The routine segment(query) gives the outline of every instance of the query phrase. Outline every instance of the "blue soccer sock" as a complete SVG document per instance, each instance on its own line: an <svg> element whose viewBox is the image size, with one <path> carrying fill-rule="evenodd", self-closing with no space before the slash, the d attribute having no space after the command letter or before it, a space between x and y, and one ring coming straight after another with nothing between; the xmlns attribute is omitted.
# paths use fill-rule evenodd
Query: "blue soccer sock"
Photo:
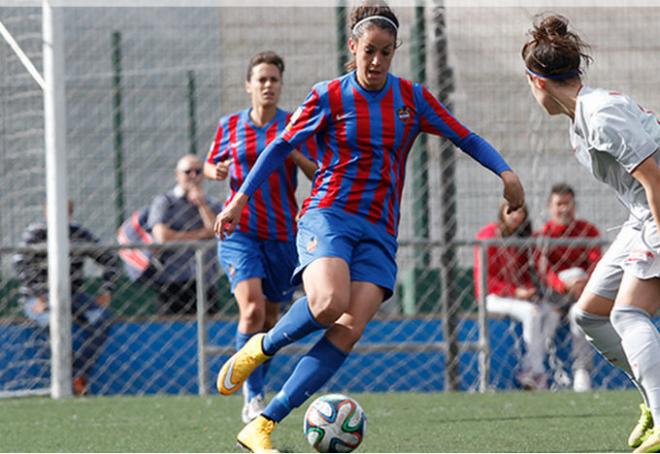
<svg viewBox="0 0 660 454"><path fill-rule="evenodd" d="M262 414L269 419L279 422L295 408L299 407L305 400L317 391L329 380L340 367L348 355L333 344L324 336L299 362L280 392L272 399Z"/></svg>
<svg viewBox="0 0 660 454"><path fill-rule="evenodd" d="M280 319L272 329L268 331L262 342L263 352L270 356L273 355L282 348L302 338L311 333L326 327L315 320L312 314L306 296L295 301L291 307Z"/></svg>
<svg viewBox="0 0 660 454"><path fill-rule="evenodd" d="M263 364L252 372L246 380L245 384L247 391L247 399L250 400L258 395L264 396ZM236 349L238 350L244 346L247 342L255 333L243 333L237 330L236 334L235 343Z"/></svg>
<svg viewBox="0 0 660 454"><path fill-rule="evenodd" d="M270 368L273 359L269 359L263 363L260 367L262 370L262 379L265 387L266 380L266 377Z"/></svg>

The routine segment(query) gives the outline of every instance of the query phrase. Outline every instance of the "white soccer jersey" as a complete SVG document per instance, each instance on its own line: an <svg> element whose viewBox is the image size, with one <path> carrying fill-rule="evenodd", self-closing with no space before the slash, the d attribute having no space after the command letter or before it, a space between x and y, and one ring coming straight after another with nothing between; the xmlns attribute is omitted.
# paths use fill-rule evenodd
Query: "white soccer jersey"
<svg viewBox="0 0 660 454"><path fill-rule="evenodd" d="M570 130L570 140L577 160L591 172L596 178L612 187L616 192L619 198L630 211L633 217L641 221L648 219L652 216L648 204L643 186L629 174L660 147L660 121L653 112L645 110L628 97L620 93L601 89L595 89L584 86L577 95L575 118ZM660 152L651 158L660 164Z"/></svg>

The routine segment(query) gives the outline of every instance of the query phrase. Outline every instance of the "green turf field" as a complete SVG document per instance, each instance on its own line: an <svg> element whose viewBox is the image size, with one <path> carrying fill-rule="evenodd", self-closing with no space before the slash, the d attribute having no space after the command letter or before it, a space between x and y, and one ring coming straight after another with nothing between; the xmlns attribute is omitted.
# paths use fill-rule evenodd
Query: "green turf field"
<svg viewBox="0 0 660 454"><path fill-rule="evenodd" d="M636 391L580 393L521 392L480 395L455 393L419 394L354 394L369 418L365 440L359 452L587 452L629 451L625 443L629 431L637 420L639 399ZM236 451L234 438L241 425L239 416L241 397L154 396L138 397L82 398L58 401L42 398L0 399L0 451L99 452L165 452ZM302 434L303 409L298 409L277 429L273 438L276 447L285 451L311 451Z"/></svg>

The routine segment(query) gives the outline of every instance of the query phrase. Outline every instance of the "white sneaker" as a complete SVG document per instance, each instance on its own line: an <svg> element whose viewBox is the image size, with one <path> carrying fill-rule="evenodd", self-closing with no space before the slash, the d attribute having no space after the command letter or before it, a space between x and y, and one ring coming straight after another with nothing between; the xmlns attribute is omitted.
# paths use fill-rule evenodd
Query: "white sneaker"
<svg viewBox="0 0 660 454"><path fill-rule="evenodd" d="M265 410L266 406L265 400L261 395L257 395L249 401L245 402L241 413L242 421L246 424L250 422L258 416Z"/></svg>
<svg viewBox="0 0 660 454"><path fill-rule="evenodd" d="M591 390L591 379L590 372L585 369L581 368L574 371L573 384L573 390L576 392L586 392Z"/></svg>

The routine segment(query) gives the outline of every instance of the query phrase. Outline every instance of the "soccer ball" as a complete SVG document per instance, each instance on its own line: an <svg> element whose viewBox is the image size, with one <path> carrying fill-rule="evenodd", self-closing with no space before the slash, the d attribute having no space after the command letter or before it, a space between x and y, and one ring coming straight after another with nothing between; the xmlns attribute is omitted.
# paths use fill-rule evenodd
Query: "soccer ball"
<svg viewBox="0 0 660 454"><path fill-rule="evenodd" d="M317 398L307 409L304 420L304 433L307 440L314 449L319 452L351 452L359 446L363 439L366 429L367 418L359 404L351 398L341 394L329 394Z"/></svg>

